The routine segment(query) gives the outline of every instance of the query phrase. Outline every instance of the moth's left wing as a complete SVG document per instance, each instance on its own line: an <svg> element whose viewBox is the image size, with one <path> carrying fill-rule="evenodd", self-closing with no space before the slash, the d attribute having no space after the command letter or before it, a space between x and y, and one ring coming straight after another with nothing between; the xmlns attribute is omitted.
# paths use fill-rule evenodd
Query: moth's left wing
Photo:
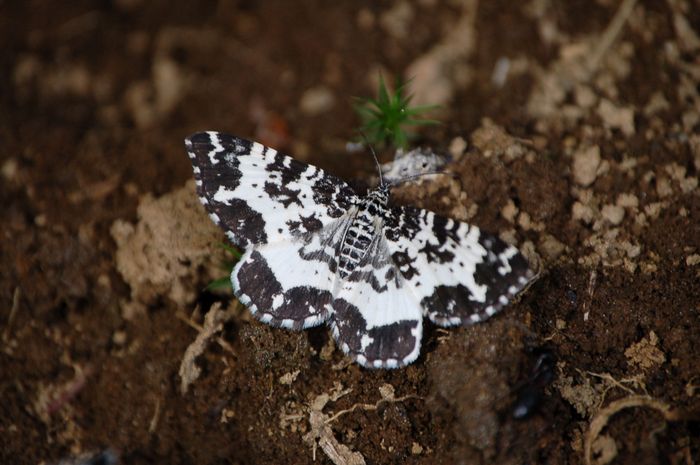
<svg viewBox="0 0 700 465"><path fill-rule="evenodd" d="M221 133L211 131L194 134L185 140L188 155L192 161L198 195L214 222L224 228L230 240L241 248L284 240L321 229L325 225L342 216L357 202L357 195L345 182L312 165L305 164L260 144Z"/></svg>
<svg viewBox="0 0 700 465"><path fill-rule="evenodd" d="M420 303L426 315L435 323L442 326L468 325L487 319L496 313L527 285L533 276L526 260L515 247L509 245L498 238L466 223L443 217L432 212L414 207L393 207L385 219L384 229L388 250L397 267Z"/></svg>

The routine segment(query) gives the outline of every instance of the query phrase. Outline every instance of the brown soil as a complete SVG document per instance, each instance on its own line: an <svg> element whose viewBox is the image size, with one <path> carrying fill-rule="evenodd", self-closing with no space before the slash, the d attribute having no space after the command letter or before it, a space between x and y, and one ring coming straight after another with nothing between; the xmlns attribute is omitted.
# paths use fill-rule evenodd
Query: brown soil
<svg viewBox="0 0 700 465"><path fill-rule="evenodd" d="M177 3L160 1L121 0L112 2L7 2L0 4L0 186L2 245L0 249L0 463L51 463L108 450L122 463L331 463L550 463L692 464L700 462L700 160L700 10L686 0L662 2L432 1L383 3L298 1ZM445 330L429 326L420 358L406 369L373 372L345 362L323 328L291 333L256 322L226 294L202 290L220 273L220 235L196 201L182 139L194 130L216 129L263 141L359 183L371 178L371 158L343 151L357 124L350 97L373 95L379 70L387 76L410 74L417 101L442 104L441 125L422 132L423 142L459 158L448 168L460 175L397 189L396 199L472 222L518 245L541 271L540 278L519 300L490 321L475 327ZM543 393L529 419L512 419L513 404L525 388ZM532 368L542 350L556 357L551 384Z"/></svg>

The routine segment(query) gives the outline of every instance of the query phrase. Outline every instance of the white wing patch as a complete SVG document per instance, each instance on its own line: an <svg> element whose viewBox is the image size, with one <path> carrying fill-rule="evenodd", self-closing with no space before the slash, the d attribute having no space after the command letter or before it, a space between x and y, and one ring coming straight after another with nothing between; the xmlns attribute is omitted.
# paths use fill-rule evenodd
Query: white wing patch
<svg viewBox="0 0 700 465"><path fill-rule="evenodd" d="M342 217L315 233L306 234L291 240L253 246L243 255L232 272L231 278L234 291L241 302L250 307L252 313L260 320L273 325L294 329L306 328L319 325L327 320L332 312L333 290L337 281L337 252L336 248L349 221L348 217Z"/></svg>

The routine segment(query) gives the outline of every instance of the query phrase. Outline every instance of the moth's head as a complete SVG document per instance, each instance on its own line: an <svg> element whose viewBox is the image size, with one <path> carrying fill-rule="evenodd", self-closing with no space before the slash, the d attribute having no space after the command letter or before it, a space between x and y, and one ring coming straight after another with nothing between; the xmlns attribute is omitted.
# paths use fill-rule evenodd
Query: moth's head
<svg viewBox="0 0 700 465"><path fill-rule="evenodd" d="M383 193L384 197L388 200L390 189L395 186L408 182L423 176L434 175L449 175L458 178L457 174L444 171L430 171L413 175L407 176L391 182L385 182L382 172L382 169L375 151L371 144L367 143L367 145L370 149L377 171L379 179L379 185L375 191Z"/></svg>
<svg viewBox="0 0 700 465"><path fill-rule="evenodd" d="M390 185L386 184L380 184L377 188L370 190L367 195L370 199L375 201L378 203L386 205L388 201L389 195Z"/></svg>

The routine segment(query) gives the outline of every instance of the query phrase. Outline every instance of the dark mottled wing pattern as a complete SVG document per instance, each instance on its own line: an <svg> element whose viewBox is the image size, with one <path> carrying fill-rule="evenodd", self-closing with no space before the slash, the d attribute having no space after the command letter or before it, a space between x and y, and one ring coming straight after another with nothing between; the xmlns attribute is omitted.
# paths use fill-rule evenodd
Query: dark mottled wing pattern
<svg viewBox="0 0 700 465"><path fill-rule="evenodd" d="M349 219L344 216L314 233L308 233L288 241L279 241L250 248L241 258L234 269L231 277L234 291L239 300L246 305L257 318L268 324L294 329L300 329L319 325L327 320L332 312L333 291L336 281L336 276L338 248Z"/></svg>
<svg viewBox="0 0 700 465"><path fill-rule="evenodd" d="M204 132L195 134L186 139L186 147L194 167L195 180L199 196L214 222L222 227L231 241L241 248L283 240L321 229L325 225L344 215L357 200L355 192L343 181L314 166L300 162L258 143L215 132Z"/></svg>
<svg viewBox="0 0 700 465"><path fill-rule="evenodd" d="M388 250L411 291L419 301L426 315L435 323L442 326L468 325L485 320L496 313L504 306L532 279L533 275L525 259L516 248L474 226L438 215L432 212L412 207L394 207L387 212L384 229Z"/></svg>
<svg viewBox="0 0 700 465"><path fill-rule="evenodd" d="M360 199L347 184L315 167L294 160L260 144L215 132L197 133L185 141L194 169L197 191L212 220L223 228L231 241L246 250L231 275L234 292L259 320L272 325L294 329L310 327L328 321L339 347L361 364L369 367L396 368L412 362L419 355L424 315L441 326L468 325L491 317L528 283L532 276L525 260L516 249L472 226L411 207L387 208L387 187L376 190Z"/></svg>

